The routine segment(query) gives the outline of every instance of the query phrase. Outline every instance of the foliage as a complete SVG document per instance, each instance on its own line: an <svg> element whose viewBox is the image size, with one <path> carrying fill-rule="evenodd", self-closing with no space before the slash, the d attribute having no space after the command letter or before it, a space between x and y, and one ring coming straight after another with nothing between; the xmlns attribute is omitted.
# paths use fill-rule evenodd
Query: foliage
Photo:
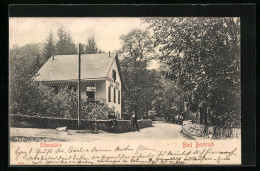
<svg viewBox="0 0 260 171"><path fill-rule="evenodd" d="M191 18L149 18L143 19L148 23L153 31L155 40L155 44L161 51L160 61L168 65L170 69L168 75L176 82L181 93L180 99L183 103L178 107L184 112L184 103L186 103L190 112L199 111L201 117L201 121L207 125L208 123L224 127L235 127L240 126L240 53L240 22L239 18Z"/></svg>
<svg viewBox="0 0 260 171"><path fill-rule="evenodd" d="M48 59L52 56L55 55L55 50L56 50L54 37L52 33L53 32L50 32L46 42L45 43L44 50L43 54L46 59Z"/></svg>
<svg viewBox="0 0 260 171"><path fill-rule="evenodd" d="M42 52L38 44L27 44L27 45L20 47L14 46L11 50L10 48L9 59L9 90L10 108L11 112L21 112L25 111L28 106L27 105L28 97L30 94L31 82L32 82L31 78L35 75L39 68L44 64L46 59L42 56Z"/></svg>
<svg viewBox="0 0 260 171"><path fill-rule="evenodd" d="M146 65L134 68L131 64L131 60L130 62L128 58L123 59L120 64L122 73L124 79L125 89L122 94L124 109L126 113L131 114L131 111L135 111L137 115L141 115L138 117L142 117L142 115L147 114L149 109L150 110L153 108L152 103L152 101L158 98L157 90L160 89L160 86L158 78L159 78L158 73L154 70L147 70L145 67ZM139 62L139 64L144 64L141 62Z"/></svg>
<svg viewBox="0 0 260 171"><path fill-rule="evenodd" d="M67 86L59 91L58 94L55 94L53 89L49 87L42 83L31 82L29 88L29 93L26 95L27 101L24 101L24 108L15 108L19 113L36 116L61 118L76 119L78 116L77 112L78 108L78 95L77 97L78 92L74 92L74 90L69 90ZM88 103L84 100L82 100L81 111L81 118L83 119L92 120L107 119L107 115L110 114L115 115L114 109L111 109L105 106L98 104L92 103Z"/></svg>
<svg viewBox="0 0 260 171"><path fill-rule="evenodd" d="M160 80L159 79L161 87L158 91L158 97L154 102L154 108L158 116L163 116L167 119L173 118L175 116L179 113L180 99L180 93L178 87L176 83L170 80L165 78L165 75L161 75Z"/></svg>
<svg viewBox="0 0 260 171"><path fill-rule="evenodd" d="M108 119L108 115L115 115L115 113L114 109L112 109L105 105L101 105L96 103L86 103L85 101L85 105L82 106L82 119L93 120L106 120ZM84 102L83 103L84 105Z"/></svg>
<svg viewBox="0 0 260 171"><path fill-rule="evenodd" d="M58 30L58 34L57 32L58 38L58 40L56 44L56 54L59 55L67 55L76 54L77 52L77 50L74 43L73 42L71 37L69 33L63 30L65 29L61 28L59 29Z"/></svg>
<svg viewBox="0 0 260 171"><path fill-rule="evenodd" d="M121 39L123 44L121 50L123 56L130 58L133 60L134 64L139 61L145 61L150 60L154 51L154 48L152 39L148 31L143 31L139 29L135 29L125 35L123 35L119 38Z"/></svg>
<svg viewBox="0 0 260 171"><path fill-rule="evenodd" d="M87 54L91 54L100 53L103 51L99 50L98 50L96 42L94 37L92 36L93 37L89 37L87 41L88 43L86 46L86 48L84 52L83 53Z"/></svg>
<svg viewBox="0 0 260 171"><path fill-rule="evenodd" d="M136 30L132 30L131 32L126 35L120 36L123 43L121 50L121 55L122 53L123 58L120 62L120 64L125 86L125 90L122 94L124 113L130 114L134 110L139 117L141 117L149 112L147 111L152 108L152 102L156 97L155 91L158 89L158 82L157 78L158 78L156 71L147 69L148 63L153 57L153 43L147 31Z"/></svg>
<svg viewBox="0 0 260 171"><path fill-rule="evenodd" d="M73 118L77 118L78 102L78 98L77 93L72 90L69 90L67 86L60 90L58 94L55 94L54 90L48 86L44 83L38 83L33 81L33 77L42 66L48 59L46 55L53 53L54 44L54 40L51 32L42 52L38 44L28 44L22 47L14 46L10 51L9 59L10 63L9 67L10 69L10 90L9 88L10 96L10 113L15 114L38 115L36 116L46 117ZM82 114L84 119L92 120L95 119L107 119L107 115L111 114L115 115L114 109L111 109L106 106L95 104L87 103L83 99L82 106ZM66 33L59 29L59 34L60 36L64 35L67 36ZM56 45L59 46L59 41Z"/></svg>

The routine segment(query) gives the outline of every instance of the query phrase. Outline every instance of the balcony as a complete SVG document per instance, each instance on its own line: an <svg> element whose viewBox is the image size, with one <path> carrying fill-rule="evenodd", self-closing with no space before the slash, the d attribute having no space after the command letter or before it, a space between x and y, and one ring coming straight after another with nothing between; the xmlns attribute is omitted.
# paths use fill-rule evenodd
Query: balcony
<svg viewBox="0 0 260 171"><path fill-rule="evenodd" d="M86 98L87 102L91 103L102 104L102 105L106 104L106 99L100 98L87 98L87 100Z"/></svg>

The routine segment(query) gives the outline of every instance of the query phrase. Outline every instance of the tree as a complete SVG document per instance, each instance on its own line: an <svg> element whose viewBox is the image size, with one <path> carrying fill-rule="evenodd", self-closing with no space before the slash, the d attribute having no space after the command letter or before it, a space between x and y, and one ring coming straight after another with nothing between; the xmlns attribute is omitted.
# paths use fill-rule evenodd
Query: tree
<svg viewBox="0 0 260 171"><path fill-rule="evenodd" d="M123 35L119 38L122 40L123 44L121 50L121 51L123 54L123 56L131 58L134 62L151 60L153 56L154 48L152 39L148 31L143 31L139 29L135 29L125 35Z"/></svg>
<svg viewBox="0 0 260 171"><path fill-rule="evenodd" d="M15 46L10 50L9 61L9 67L10 71L9 80L10 89L9 90L10 94L9 99L9 110L11 114L17 114L37 116L44 117L66 118L70 118L77 119L77 109L78 101L77 92L74 92L74 90L69 90L68 86L60 90L58 94L55 94L54 90L44 83L45 82L41 83L33 81L33 77L46 61L47 59L42 55L43 53L40 48L38 44L28 44L21 47ZM82 100L82 119L86 119L90 120L97 119L106 119L108 114L113 114L116 112L112 109L110 109L106 106L99 105L93 104L88 104L86 100Z"/></svg>
<svg viewBox="0 0 260 171"><path fill-rule="evenodd" d="M154 70L150 70L146 69L147 65L146 62L138 62L138 66L134 67L133 66L133 61L129 58L124 58L124 59L120 61L121 70L123 79L124 79L125 90L122 92L123 106L125 109L124 113L125 112L129 114L133 111L134 111L141 117L154 107L152 105L152 101L153 101L159 97L158 93L157 92L161 87L159 81L159 77L158 73Z"/></svg>
<svg viewBox="0 0 260 171"><path fill-rule="evenodd" d="M167 120L170 119L174 118L177 114L179 114L178 112L180 104L180 92L176 83L173 81L169 79L165 78L165 75L161 75L160 79L161 89L158 90L158 93L160 98L157 98L155 101L155 109L156 113L161 114L161 116L164 116Z"/></svg>
<svg viewBox="0 0 260 171"><path fill-rule="evenodd" d="M65 32L63 28L59 28L61 29L58 29L58 34L57 32L58 38L58 40L56 44L56 54L59 55L67 55L76 54L77 52L77 50L74 43L73 42L71 37L69 33Z"/></svg>
<svg viewBox="0 0 260 171"><path fill-rule="evenodd" d="M95 39L92 35L92 37L89 37L88 40L88 44L86 46L85 54L93 54L98 53L98 50Z"/></svg>
<svg viewBox="0 0 260 171"><path fill-rule="evenodd" d="M26 108L30 107L27 102L32 90L31 88L32 78L37 72L41 66L45 63L46 59L41 55L42 53L41 49L39 48L38 44L27 44L27 45L20 47L15 46L14 48L10 49L9 60L9 69L10 73L9 77L10 85L10 111L11 113L22 112L26 110Z"/></svg>
<svg viewBox="0 0 260 171"><path fill-rule="evenodd" d="M48 59L55 54L55 48L56 50L55 46L55 42L54 37L52 33L53 32L50 32L46 42L45 43L44 50L43 54L44 52L44 56L47 60Z"/></svg>
<svg viewBox="0 0 260 171"><path fill-rule="evenodd" d="M240 22L239 18L146 18L145 21L150 24L150 28L154 31L155 45L160 48L161 55L159 58L161 62L167 64L170 68L169 76L176 82L181 92L181 100L183 104L179 107L184 112L184 102L188 107L191 113L200 109L201 122L207 124L215 125L225 127L232 127L240 125L240 50Z"/></svg>
<svg viewBox="0 0 260 171"><path fill-rule="evenodd" d="M148 112L149 108L152 108L151 103L155 96L154 92L157 86L156 73L153 71L147 70L148 61L152 59L153 51L153 43L147 31L137 30L132 30L131 32L125 35L121 36L121 39L123 43L121 50L121 53L123 57L120 64L125 85L125 90L122 95L124 107L127 112L134 111L141 116Z"/></svg>

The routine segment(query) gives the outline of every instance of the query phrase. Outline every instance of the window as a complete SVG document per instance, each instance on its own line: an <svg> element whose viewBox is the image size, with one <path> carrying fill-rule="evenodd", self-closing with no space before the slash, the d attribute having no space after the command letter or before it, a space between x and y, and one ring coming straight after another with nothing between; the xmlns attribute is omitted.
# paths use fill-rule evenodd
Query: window
<svg viewBox="0 0 260 171"><path fill-rule="evenodd" d="M118 89L118 104L120 104L120 91Z"/></svg>
<svg viewBox="0 0 260 171"><path fill-rule="evenodd" d="M74 85L69 85L68 89L71 91L77 92L76 91L76 86Z"/></svg>
<svg viewBox="0 0 260 171"><path fill-rule="evenodd" d="M55 94L58 94L58 86L50 86L53 90Z"/></svg>
<svg viewBox="0 0 260 171"><path fill-rule="evenodd" d="M114 103L116 103L116 89L114 87Z"/></svg>
<svg viewBox="0 0 260 171"><path fill-rule="evenodd" d="M116 78L116 71L114 70L112 70L113 79L115 82Z"/></svg>
<svg viewBox="0 0 260 171"><path fill-rule="evenodd" d="M94 85L87 85L86 88L86 93L87 99L93 99L91 100L95 99L96 86Z"/></svg>
<svg viewBox="0 0 260 171"><path fill-rule="evenodd" d="M108 102L111 102L111 88L112 87L108 86Z"/></svg>

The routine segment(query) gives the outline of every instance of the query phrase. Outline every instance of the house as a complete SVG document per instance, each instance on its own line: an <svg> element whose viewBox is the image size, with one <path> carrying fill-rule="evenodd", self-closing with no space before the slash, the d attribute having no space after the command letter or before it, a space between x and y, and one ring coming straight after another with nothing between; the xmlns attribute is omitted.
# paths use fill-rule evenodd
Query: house
<svg viewBox="0 0 260 171"><path fill-rule="evenodd" d="M81 54L81 98L90 101L94 102L98 102L102 104L107 104L110 108L114 107L115 111L119 113L119 118L121 118L121 98L122 78L120 70L119 62L117 54L109 53L100 53L96 54ZM61 89L66 87L67 85L69 89L73 89L76 91L78 88L78 67L79 59L78 55L55 55L48 60L42 67L34 77L34 81L41 82L55 89L55 93L58 93Z"/></svg>

